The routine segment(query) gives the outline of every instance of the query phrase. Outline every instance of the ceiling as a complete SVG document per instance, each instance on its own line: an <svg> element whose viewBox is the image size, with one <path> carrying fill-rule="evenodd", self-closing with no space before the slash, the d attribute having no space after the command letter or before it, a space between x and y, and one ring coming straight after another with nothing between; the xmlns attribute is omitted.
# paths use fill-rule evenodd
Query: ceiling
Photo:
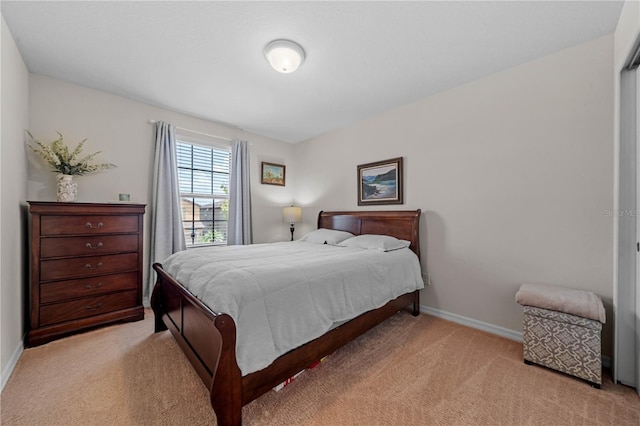
<svg viewBox="0 0 640 426"><path fill-rule="evenodd" d="M132 2L1 2L2 13L30 71L235 127L293 144L348 125L358 120L434 94L557 51L614 32L623 5L620 1L446 2ZM293 39L304 47L307 59L294 74L279 74L271 68L263 55L264 45L277 38Z"/></svg>

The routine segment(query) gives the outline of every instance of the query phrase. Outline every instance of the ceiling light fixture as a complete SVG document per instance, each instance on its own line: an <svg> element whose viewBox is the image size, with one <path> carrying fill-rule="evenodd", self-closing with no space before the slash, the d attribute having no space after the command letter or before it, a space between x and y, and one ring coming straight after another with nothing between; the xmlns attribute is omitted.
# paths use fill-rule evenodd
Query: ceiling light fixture
<svg viewBox="0 0 640 426"><path fill-rule="evenodd" d="M289 40L279 39L271 42L265 47L264 52L265 56L273 68L277 71L285 74L294 72L303 62L305 58L305 53L302 47L298 44Z"/></svg>

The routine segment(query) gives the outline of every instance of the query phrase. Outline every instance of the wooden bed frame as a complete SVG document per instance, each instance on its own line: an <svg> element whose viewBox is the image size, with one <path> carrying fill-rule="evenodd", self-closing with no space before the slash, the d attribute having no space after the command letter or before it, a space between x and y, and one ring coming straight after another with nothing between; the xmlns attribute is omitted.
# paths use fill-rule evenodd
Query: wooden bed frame
<svg viewBox="0 0 640 426"><path fill-rule="evenodd" d="M410 305L414 316L419 315L419 291L405 294L389 302L382 307L365 313L335 328L318 338L281 356L266 368L243 377L236 361L236 325L228 314L214 312L197 299L173 278L165 272L160 264L156 263L152 265L158 276L152 296L151 303L155 316L155 332L169 329L204 383L210 389L210 400L220 426L240 425L242 407L270 390L278 384L372 328L397 312ZM356 235L365 234L389 235L412 242L410 248L420 257L419 224L421 209L409 211L319 212L317 227L347 231Z"/></svg>

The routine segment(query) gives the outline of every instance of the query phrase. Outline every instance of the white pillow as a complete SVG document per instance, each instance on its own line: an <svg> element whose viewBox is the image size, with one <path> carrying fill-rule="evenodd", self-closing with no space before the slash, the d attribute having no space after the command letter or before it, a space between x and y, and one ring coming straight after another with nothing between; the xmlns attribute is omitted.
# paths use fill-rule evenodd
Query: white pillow
<svg viewBox="0 0 640 426"><path fill-rule="evenodd" d="M321 228L316 230L309 232L299 239L299 241L304 241L312 243L333 245L337 245L344 240L345 240L355 236L348 232Z"/></svg>
<svg viewBox="0 0 640 426"><path fill-rule="evenodd" d="M390 236L366 234L364 235L356 236L343 241L337 245L339 246L360 248L372 250L376 250L386 252L409 247L411 243L405 240L400 240Z"/></svg>

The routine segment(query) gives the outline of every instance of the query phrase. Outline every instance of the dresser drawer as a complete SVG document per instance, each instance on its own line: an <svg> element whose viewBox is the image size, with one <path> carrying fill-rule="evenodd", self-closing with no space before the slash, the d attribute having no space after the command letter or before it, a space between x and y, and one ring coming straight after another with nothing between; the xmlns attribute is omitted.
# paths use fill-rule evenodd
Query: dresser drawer
<svg viewBox="0 0 640 426"><path fill-rule="evenodd" d="M41 260L40 265L40 280L46 281L95 276L121 272L135 271L138 267L138 253L129 253L127 254L122 254L103 256L95 256L65 259L47 260Z"/></svg>
<svg viewBox="0 0 640 426"><path fill-rule="evenodd" d="M44 238L41 240L40 253L41 258L70 256L87 255L95 255L115 253L132 252L138 251L138 234L131 234L129 235L108 235L92 236L74 237Z"/></svg>
<svg viewBox="0 0 640 426"><path fill-rule="evenodd" d="M137 306L137 290L105 295L73 300L68 302L45 305L40 307L40 326L44 326L92 316Z"/></svg>
<svg viewBox="0 0 640 426"><path fill-rule="evenodd" d="M105 215L89 215L73 216L52 215L41 217L41 235L46 236L51 235L55 236L64 235L96 234L109 233L129 233L138 231L138 216L130 215L113 216Z"/></svg>
<svg viewBox="0 0 640 426"><path fill-rule="evenodd" d="M40 303L44 304L62 301L82 297L93 296L117 291L128 290L136 290L138 275L136 271L130 273L109 275L72 280L60 281L42 284L40 288Z"/></svg>

